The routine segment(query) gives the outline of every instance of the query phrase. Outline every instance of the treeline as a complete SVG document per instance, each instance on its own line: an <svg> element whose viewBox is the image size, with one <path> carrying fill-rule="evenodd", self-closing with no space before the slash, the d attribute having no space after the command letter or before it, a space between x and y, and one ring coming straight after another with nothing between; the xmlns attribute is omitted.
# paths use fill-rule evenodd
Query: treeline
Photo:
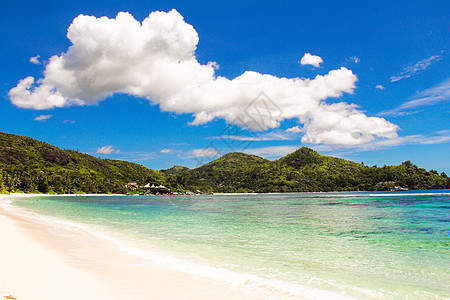
<svg viewBox="0 0 450 300"><path fill-rule="evenodd" d="M137 164L123 161L98 158L72 150L62 150L46 143L22 136L0 133L0 193L7 193L11 192L72 194L77 193L135 193L139 191L125 187L128 182L135 182L139 187L148 184L157 186L163 185L171 192L197 191L206 192L305 192L328 191L365 191L390 190L403 188L412 189L450 189L450 180L445 173L439 174L435 171L427 171L407 161L397 166L372 167L337 158L322 155L305 147L275 161L270 161L257 156L240 153L231 153L195 169L178 166L162 171L153 170Z"/></svg>

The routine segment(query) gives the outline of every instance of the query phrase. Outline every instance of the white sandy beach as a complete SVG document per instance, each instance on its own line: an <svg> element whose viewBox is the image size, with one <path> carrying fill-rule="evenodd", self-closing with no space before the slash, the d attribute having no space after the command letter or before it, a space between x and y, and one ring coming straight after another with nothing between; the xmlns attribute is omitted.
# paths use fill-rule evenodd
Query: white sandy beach
<svg viewBox="0 0 450 300"><path fill-rule="evenodd" d="M0 300L10 295L20 300L55 299L188 299L260 299L265 297L223 282L201 278L151 263L143 263L135 257L120 250L114 243L102 240L86 233L82 237L65 234L47 226L10 213L0 206L0 233L1 238L0 257ZM4 204L10 196L0 196L0 200Z"/></svg>
<svg viewBox="0 0 450 300"><path fill-rule="evenodd" d="M88 273L69 265L63 257L37 240L38 236L32 237L32 225L23 220L7 215L2 211L0 217L1 244L0 251L0 290L2 298L10 295L18 299L78 299L89 298L106 299L110 296L104 288L99 284L97 279ZM44 237L46 232L42 231L40 238ZM57 245L59 241L48 241ZM4 200L6 196L1 196Z"/></svg>

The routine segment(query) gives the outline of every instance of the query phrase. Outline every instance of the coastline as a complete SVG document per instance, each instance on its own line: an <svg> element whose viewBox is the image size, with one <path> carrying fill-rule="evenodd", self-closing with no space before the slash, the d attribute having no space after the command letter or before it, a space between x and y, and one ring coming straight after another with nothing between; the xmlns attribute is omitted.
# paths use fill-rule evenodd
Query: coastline
<svg viewBox="0 0 450 300"><path fill-rule="evenodd" d="M154 222L146 223L132 221L137 210L132 208L147 199L129 199L130 204L120 208L120 212L130 216L123 220L118 217L110 217L110 203L121 203L125 198L117 199L97 194L91 195L106 197L100 201L86 199L96 207L97 222L91 222L90 218L73 218L72 214L83 214L88 213L78 204L85 203L84 199L50 199L52 195L14 194L0 196L0 231L2 239L0 270L8 270L0 272L0 300L10 295L18 299L264 299L344 299L365 298L369 299L395 295L399 291L407 296L435 294L438 300L448 294L441 276L423 282L416 270L427 270L427 274L435 276L433 266L440 268L439 257L433 254L439 253L439 248L432 248L426 265L415 259L405 259L403 265L411 265L411 268L397 268L405 271L407 276L400 278L390 271L372 272L365 269L351 268L368 279L386 275L400 282L384 289L384 283L377 281L354 285L358 278L339 282L321 281L320 277L311 277L312 283L290 278L271 278L257 272L236 271L216 261L209 262L189 258L183 251L196 251L190 247L181 248L182 252L171 252L171 247L157 247L158 228L165 230L168 237L177 238L178 228L187 223L184 218L174 227L169 223ZM404 193L352 195L352 200L346 205L334 199L334 193L319 199L320 209L314 211L323 216L328 216L330 209L339 215L347 207L353 208L346 216L368 216L376 216L393 210L370 205L369 210L356 208L352 203L367 203L366 196L389 196L387 203L381 197L374 203L394 204L394 208L405 201L394 199L409 194L421 196L413 203L423 203L428 195L449 195L449 193L427 193L423 191ZM120 227L108 226L115 223L132 224L140 229L153 228L144 235L135 235L121 234ZM383 263L385 255L373 257L368 251L368 259L357 256L359 261L377 266ZM385 222L374 227L358 227L358 217L355 222L361 233L391 224ZM268 194L261 200L272 199L267 209L282 199ZM419 231L419 236L415 237L413 246L429 237ZM328 253L335 253L325 245L319 259L327 258ZM416 217L414 205L401 211ZM224 202L226 208L234 207L234 197ZM309 204L313 198L305 195L299 203ZM402 254L402 250L393 252L385 248L378 248L384 253ZM321 225L334 226L335 222L323 222L324 218L320 218ZM202 244L197 238L202 232L194 236L195 242L188 245ZM344 230L354 230L354 226L338 228L337 232ZM240 199L238 205L249 203L250 199ZM312 244L306 233L302 231L306 240L306 245ZM166 199L168 211L172 211L172 203ZM223 234L225 243L234 240ZM433 223L437 231L443 224ZM247 236L238 233L239 241ZM421 258L426 248L416 255ZM232 261L239 256L233 251ZM212 205L219 199L210 198ZM410 283L421 283L420 288ZM158 209L151 209L156 214L160 213ZM38 196L50 196L41 200ZM351 250L343 253L359 253ZM294 269L299 275L302 269ZM67 214L57 213L59 209ZM359 234L349 236L359 238ZM67 202L76 204L66 206ZM441 219L438 214L436 223ZM408 241L405 246L411 248ZM248 261L241 261L245 266ZM397 260L391 262L396 266Z"/></svg>
<svg viewBox="0 0 450 300"><path fill-rule="evenodd" d="M64 260L62 256L43 243L46 232L42 231L40 236L32 224L29 224L24 220L12 215L8 215L2 207L0 211L0 226L2 241L0 267L0 291L2 299L11 296L18 299L75 299L96 298L101 299L110 296L97 281L93 276L70 265ZM3 204L10 196L0 195L0 203ZM37 237L31 236L30 232L37 233L42 241L37 241ZM85 292L78 287L84 286ZM48 239L47 244L52 243Z"/></svg>
<svg viewBox="0 0 450 300"><path fill-rule="evenodd" d="M0 195L0 229L3 245L0 249L0 257L9 259L0 259L0 300L10 295L18 299L47 299L189 299L263 299L267 296L252 290L234 286L228 283L209 278L202 278L149 262L142 263L142 261L120 250L114 242L102 240L87 233L75 236L69 232L64 232L64 228L55 230L48 225L36 222L12 213L5 209L8 200L15 197L29 197L38 195L24 194ZM287 295L277 295L276 299L300 299Z"/></svg>

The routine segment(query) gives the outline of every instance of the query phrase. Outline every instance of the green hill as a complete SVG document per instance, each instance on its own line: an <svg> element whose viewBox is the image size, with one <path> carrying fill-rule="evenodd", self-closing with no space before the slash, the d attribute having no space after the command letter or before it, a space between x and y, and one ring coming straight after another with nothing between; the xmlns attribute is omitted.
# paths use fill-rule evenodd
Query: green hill
<svg viewBox="0 0 450 300"><path fill-rule="evenodd" d="M261 165L270 162L269 160L253 155L241 153L229 153L213 161L194 169L183 168L175 170L176 167L162 171L166 174L170 176L190 190L199 190L207 192L246 192L249 185L250 187L254 179L252 176Z"/></svg>
<svg viewBox="0 0 450 300"><path fill-rule="evenodd" d="M203 191L218 192L303 192L328 191L390 190L399 187L411 189L442 189L450 187L450 181L445 174L438 175L436 171L427 171L414 165L407 161L398 166L371 167L338 158L322 155L313 150L306 147L302 147L296 151L275 161L269 161L260 157L239 153L231 153L202 166L191 170L186 168L172 173L179 180L191 190L199 189ZM163 172L170 174L169 169Z"/></svg>
<svg viewBox="0 0 450 300"><path fill-rule="evenodd" d="M326 191L390 190L399 187L413 189L439 189L450 188L450 179L443 172L440 176L436 171L427 171L414 165L408 161L396 166L371 167L338 158L322 155L311 149L303 147L292 153L275 161L271 161L257 156L240 153L229 153L218 159L194 169L181 166L175 166L169 170L156 171L137 164L123 161L98 158L72 150L63 150L35 139L0 132L0 192L65 193L122 193L131 192L124 185L129 182L136 182L139 186L147 184L164 185L173 191L232 192L303 192Z"/></svg>
<svg viewBox="0 0 450 300"><path fill-rule="evenodd" d="M125 184L129 182L162 184L166 184L166 177L162 172L149 169L137 164L123 161L98 158L72 150L62 150L49 144L26 137L4 133L0 133L0 191L6 192L61 193L126 193Z"/></svg>

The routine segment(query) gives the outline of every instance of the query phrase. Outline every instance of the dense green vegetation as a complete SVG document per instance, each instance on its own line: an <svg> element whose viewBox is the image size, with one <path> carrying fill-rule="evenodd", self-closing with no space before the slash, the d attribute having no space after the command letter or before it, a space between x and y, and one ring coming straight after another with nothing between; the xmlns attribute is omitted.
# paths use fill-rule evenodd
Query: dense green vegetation
<svg viewBox="0 0 450 300"><path fill-rule="evenodd" d="M294 192L389 190L399 187L411 189L439 189L450 188L450 181L444 173L440 175L435 171L428 172L424 169L418 167L407 161L398 166L371 167L341 159L322 155L304 146L293 153L272 162L256 156L239 153L231 153L198 168L190 170L178 167L163 171L183 183L187 188L192 190L196 189L212 192Z"/></svg>
<svg viewBox="0 0 450 300"><path fill-rule="evenodd" d="M45 143L26 137L8 134L0 133L0 192L64 193L127 193L125 186L126 182L136 182L140 184L151 183L158 184L166 184L166 177L162 172L149 169L138 164L122 161L106 159L101 159L72 150L63 150Z"/></svg>
<svg viewBox="0 0 450 300"><path fill-rule="evenodd" d="M444 174L419 168L408 161L396 166L371 167L341 159L322 155L308 148L304 147L276 161L270 161L257 156L240 153L231 153L195 169L178 166L162 171L152 170L138 164L122 161L98 158L71 150L63 150L45 143L26 137L0 133L0 192L65 193L114 193L143 192L139 189L130 189L125 187L126 183L135 182L140 186L146 184L163 185L172 191L182 192L186 190L208 192L285 192L389 190L399 187L411 189L439 189L450 188L450 179Z"/></svg>

